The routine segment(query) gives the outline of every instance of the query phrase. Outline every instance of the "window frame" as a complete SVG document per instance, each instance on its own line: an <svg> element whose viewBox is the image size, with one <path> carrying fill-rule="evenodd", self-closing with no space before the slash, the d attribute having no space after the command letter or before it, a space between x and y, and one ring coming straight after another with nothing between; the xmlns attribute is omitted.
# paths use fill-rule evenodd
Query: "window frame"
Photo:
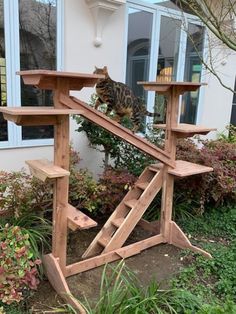
<svg viewBox="0 0 236 314"><path fill-rule="evenodd" d="M20 70L20 45L19 22L19 0L3 0L4 10L4 28L6 71L7 95L7 106L14 107L21 107L21 97L20 76L15 73ZM50 146L54 144L54 139L42 139L22 140L22 127L8 121L7 123L8 137L8 141L0 141L0 149L33 147L44 146ZM57 8L56 15L57 19L56 50L56 70L63 70L64 62L63 46L64 30L64 0L57 0Z"/></svg>
<svg viewBox="0 0 236 314"><path fill-rule="evenodd" d="M127 55L128 33L128 13L130 8L132 8L149 12L153 14L153 20L151 40L150 62L149 69L149 81L154 81L156 76L157 68L157 63L159 52L160 25L161 21L161 16L164 16L177 19L181 21L181 25L180 40L178 57L177 66L177 74L176 81L184 81L185 62L186 56L187 38L187 34L185 30L188 28L188 24L191 23L197 25L204 26L200 19L196 16L160 6L161 5L147 3L140 0L127 0L126 9L126 36L127 40L126 42L125 69L127 69ZM198 106L196 114L195 123L198 124L201 120L203 108L204 89L201 88L199 92ZM147 98L147 110L152 112L155 98L155 92L149 90ZM203 51L202 53L204 60L207 60L208 51L207 48L207 42L206 29L204 30L203 47ZM202 65L201 74L201 83L205 83L206 77L206 69ZM179 106L179 120L180 118L180 114L181 106ZM149 118L151 123L154 118ZM180 102L182 97L180 96Z"/></svg>

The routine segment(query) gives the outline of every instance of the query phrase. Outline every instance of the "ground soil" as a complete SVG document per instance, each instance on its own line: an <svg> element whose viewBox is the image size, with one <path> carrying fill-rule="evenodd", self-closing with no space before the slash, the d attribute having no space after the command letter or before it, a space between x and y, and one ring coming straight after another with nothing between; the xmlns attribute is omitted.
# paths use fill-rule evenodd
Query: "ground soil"
<svg viewBox="0 0 236 314"><path fill-rule="evenodd" d="M168 280L183 267L180 257L180 251L181 250L171 245L161 244L142 252L142 253L126 259L126 265L136 274L143 286L148 285L152 279L157 280L162 288L168 287ZM103 272L103 266L91 270L66 279L72 294L81 301L84 301L84 297L90 300L96 300L99 294L102 270ZM50 313L49 308L63 304L63 300L59 298L47 280L43 280L39 286L38 290L33 298L30 302L30 305L33 309L33 313L44 313L44 310ZM68 264L79 260L78 256L81 256L98 231L98 227L87 231L70 233L68 241ZM149 237L151 234L140 227L136 227L130 236L126 243L127 244ZM117 261L111 264L116 265Z"/></svg>

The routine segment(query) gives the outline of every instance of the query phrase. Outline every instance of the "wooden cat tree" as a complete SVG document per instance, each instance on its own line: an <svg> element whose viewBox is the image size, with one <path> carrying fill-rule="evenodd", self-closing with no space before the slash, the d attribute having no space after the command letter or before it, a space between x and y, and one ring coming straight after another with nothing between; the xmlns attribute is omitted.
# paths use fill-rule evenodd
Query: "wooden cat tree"
<svg viewBox="0 0 236 314"><path fill-rule="evenodd" d="M66 281L67 277L89 270L109 262L129 257L160 243L169 243L181 248L188 248L194 251L201 253L207 257L212 257L209 253L191 244L187 237L172 219L172 211L174 180L177 177L183 177L212 171L212 168L175 159L176 151L176 140L180 137L189 137L195 134L207 134L211 129L199 126L184 124L178 124L179 96L188 91L196 91L202 84L182 82L140 82L146 90L150 90L168 96L166 124L157 126L165 129L165 148L162 150L105 116L69 94L70 90L80 90L85 87L93 87L102 75L93 75L41 70L19 72L25 84L35 86L41 89L53 90L54 96L54 107L10 107L0 108L4 118L22 126L54 125L54 161L50 162L44 159L26 161L33 175L43 181L50 180L54 181L53 215L52 252L43 257L43 262L48 279L58 294L81 313L86 312L80 303L72 297ZM72 206L68 202L69 174L69 114L78 114L128 142L159 161L145 169L133 187L127 194L115 210L82 256L82 260L70 265L66 264L67 236L68 228L74 230L81 230L91 228L97 225L96 222ZM160 221L154 225L141 218L156 195L162 188L162 200ZM123 246L128 237L138 223L143 228L153 232L153 236L141 241L128 245Z"/></svg>

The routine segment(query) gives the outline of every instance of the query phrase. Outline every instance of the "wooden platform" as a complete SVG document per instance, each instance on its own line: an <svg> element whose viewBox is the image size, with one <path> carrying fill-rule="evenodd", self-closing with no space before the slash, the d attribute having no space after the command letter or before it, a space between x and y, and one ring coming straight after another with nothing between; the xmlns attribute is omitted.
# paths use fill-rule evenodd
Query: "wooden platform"
<svg viewBox="0 0 236 314"><path fill-rule="evenodd" d="M58 123L57 117L59 116L73 114L81 114L82 112L81 110L65 109L57 109L53 107L49 107L43 106L44 107L34 106L27 106L23 107L0 107L0 112L2 112L5 120L11 121L18 125L54 125Z"/></svg>
<svg viewBox="0 0 236 314"><path fill-rule="evenodd" d="M25 161L28 166L29 166L31 174L38 178L39 179L44 182L47 179L53 179L62 177L67 176L69 176L70 172L60 167L55 165L51 162L46 159L42 159L40 160L31 160Z"/></svg>
<svg viewBox="0 0 236 314"><path fill-rule="evenodd" d="M197 134L201 135L205 135L212 131L214 131L217 129L215 128L208 128L203 126L197 125L180 123L176 126L172 126L171 129L172 132L176 133L177 137L191 137ZM166 124L154 124L153 127L156 128L162 129L166 129Z"/></svg>
<svg viewBox="0 0 236 314"><path fill-rule="evenodd" d="M63 84L68 86L69 90L80 90L84 87L92 87L96 84L97 80L104 77L104 75L93 74L89 74L70 72L53 71L47 70L33 70L29 71L20 71L16 73L21 75L25 84L28 85L33 85L39 88L44 89L54 90L58 88L58 82L63 80Z"/></svg>
<svg viewBox="0 0 236 314"><path fill-rule="evenodd" d="M151 91L155 91L159 93L160 94L165 94L169 91L174 87L178 89L178 93L179 95L185 92L190 91L196 91L200 86L205 85L207 85L203 83L185 82L177 82L173 81L169 82L160 81L156 82L157 81L151 82L140 81L136 83L139 85L142 85L145 90Z"/></svg>
<svg viewBox="0 0 236 314"><path fill-rule="evenodd" d="M184 177L199 174L203 173L212 172L213 170L213 168L185 161L181 160L176 160L176 166L174 169L170 169L169 168L168 173L178 177Z"/></svg>
<svg viewBox="0 0 236 314"><path fill-rule="evenodd" d="M67 215L68 227L72 230L74 231L78 229L78 230L82 230L89 229L93 227L97 226L97 222L92 219L82 212L71 205L69 203L67 206Z"/></svg>

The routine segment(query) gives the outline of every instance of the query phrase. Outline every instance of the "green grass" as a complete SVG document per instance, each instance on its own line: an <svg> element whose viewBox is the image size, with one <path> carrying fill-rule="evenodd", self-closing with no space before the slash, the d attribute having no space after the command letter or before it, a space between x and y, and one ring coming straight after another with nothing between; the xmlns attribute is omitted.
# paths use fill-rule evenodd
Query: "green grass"
<svg viewBox="0 0 236 314"><path fill-rule="evenodd" d="M192 253L186 252L183 258L186 266L180 274L172 281L175 288L185 289L192 292L194 295L199 296L206 302L220 304L226 300L229 300L236 304L236 245L236 208L225 209L225 208L221 210L214 210L206 214L202 217L187 221L183 220L180 223L187 234L191 234L191 241L211 253L214 259L207 259L200 255Z"/></svg>

